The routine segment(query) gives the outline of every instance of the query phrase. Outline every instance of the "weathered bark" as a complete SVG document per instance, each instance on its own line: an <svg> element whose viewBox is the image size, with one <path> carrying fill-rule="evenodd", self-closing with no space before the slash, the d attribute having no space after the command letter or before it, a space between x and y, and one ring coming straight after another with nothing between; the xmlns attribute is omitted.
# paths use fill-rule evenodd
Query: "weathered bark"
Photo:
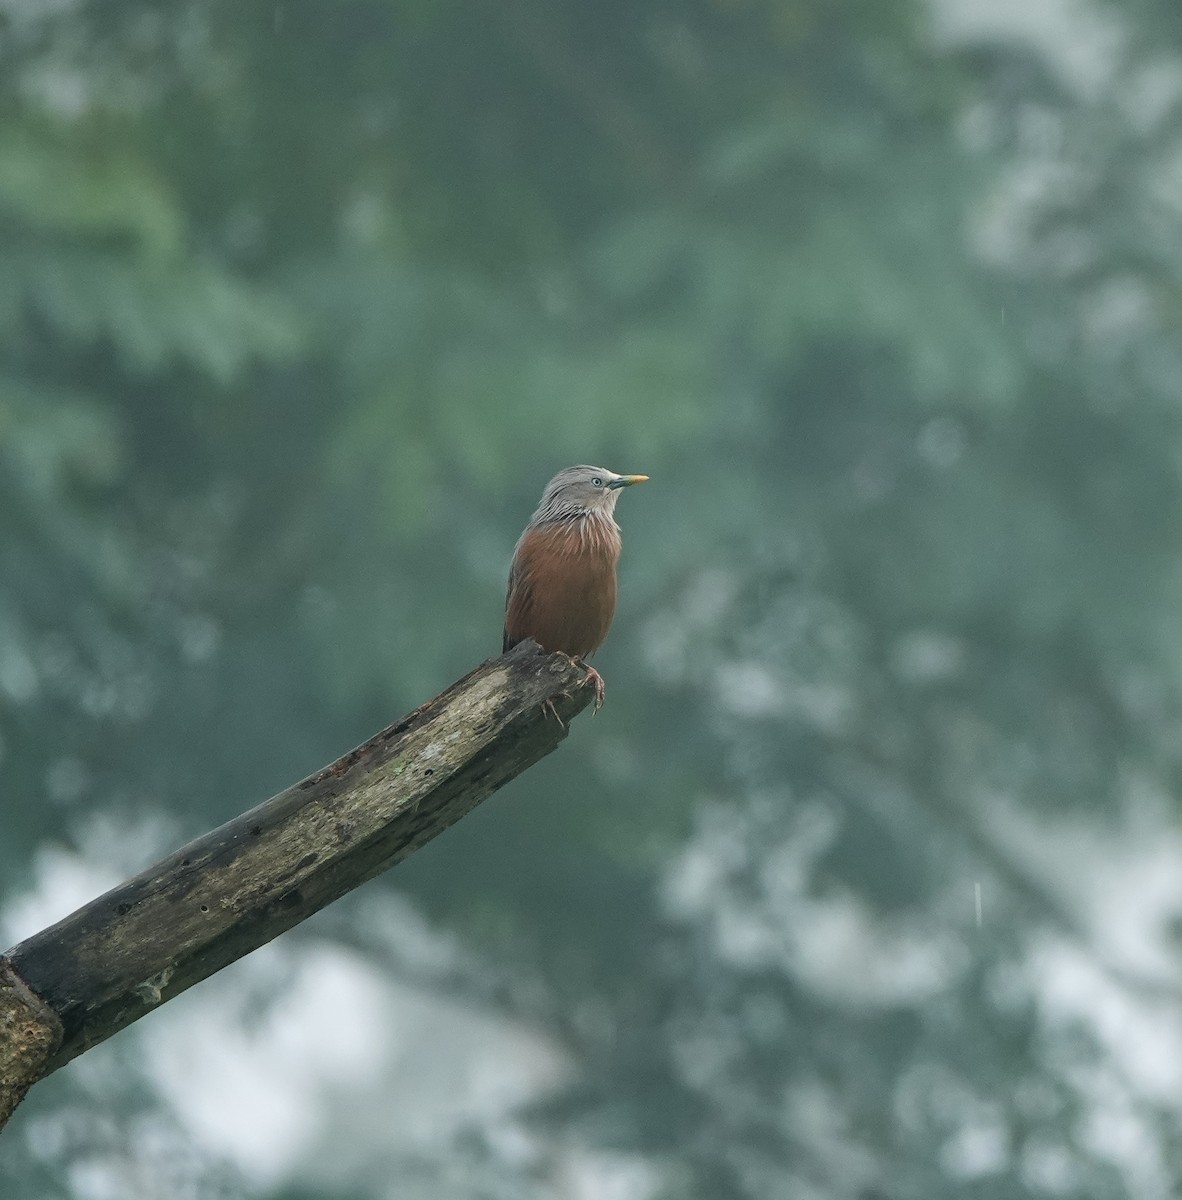
<svg viewBox="0 0 1182 1200"><path fill-rule="evenodd" d="M28 1086L177 994L268 941L353 888L395 864L471 810L479 801L556 747L566 734L566 722L592 698L582 669L564 655L543 656L530 641L502 658L489 660L433 700L319 772L190 844L0 957L11 984L0 975L0 1102L12 1097L0 1111L0 1127Z"/></svg>
<svg viewBox="0 0 1182 1200"><path fill-rule="evenodd" d="M15 974L7 960L0 957L0 1130L31 1085L44 1075L49 1058L61 1043L63 1032L60 1020Z"/></svg>

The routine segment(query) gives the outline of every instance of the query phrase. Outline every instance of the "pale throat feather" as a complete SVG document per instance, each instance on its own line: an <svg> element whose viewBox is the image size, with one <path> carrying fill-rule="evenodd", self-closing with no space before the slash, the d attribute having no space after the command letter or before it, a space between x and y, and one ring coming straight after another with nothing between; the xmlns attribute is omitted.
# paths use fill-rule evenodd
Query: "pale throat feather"
<svg viewBox="0 0 1182 1200"><path fill-rule="evenodd" d="M619 557L621 549L621 540L619 526L611 515L603 511L583 510L554 522L566 536L562 538L560 544L565 554L589 553L607 558L614 564Z"/></svg>

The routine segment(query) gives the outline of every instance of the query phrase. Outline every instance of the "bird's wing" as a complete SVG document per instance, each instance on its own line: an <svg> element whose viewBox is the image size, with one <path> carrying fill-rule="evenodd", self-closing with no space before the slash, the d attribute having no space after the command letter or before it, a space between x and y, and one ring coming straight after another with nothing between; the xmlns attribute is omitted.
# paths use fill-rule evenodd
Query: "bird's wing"
<svg viewBox="0 0 1182 1200"><path fill-rule="evenodd" d="M539 552L544 552L544 540L536 529L527 526L516 546L510 568L507 590L502 654L529 637L539 637L532 615L536 582Z"/></svg>
<svg viewBox="0 0 1182 1200"><path fill-rule="evenodd" d="M511 562L507 586L503 635L502 653L506 653L521 641L524 637L511 632L509 627L511 610L514 606L515 594L519 587L524 589L526 585L518 564L518 553L520 542Z"/></svg>
<svg viewBox="0 0 1182 1200"><path fill-rule="evenodd" d="M512 637L506 624L503 628L503 632L502 653L506 653L516 645L520 639L516 639Z"/></svg>

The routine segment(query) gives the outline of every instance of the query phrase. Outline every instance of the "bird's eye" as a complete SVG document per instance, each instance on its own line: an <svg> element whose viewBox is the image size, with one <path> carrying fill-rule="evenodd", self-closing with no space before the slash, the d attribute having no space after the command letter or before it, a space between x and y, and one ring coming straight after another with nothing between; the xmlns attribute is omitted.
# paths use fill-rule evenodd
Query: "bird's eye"
<svg viewBox="0 0 1182 1200"><path fill-rule="evenodd" d="M603 479L597 476L592 478L591 482L594 487L599 488L603 487Z"/></svg>

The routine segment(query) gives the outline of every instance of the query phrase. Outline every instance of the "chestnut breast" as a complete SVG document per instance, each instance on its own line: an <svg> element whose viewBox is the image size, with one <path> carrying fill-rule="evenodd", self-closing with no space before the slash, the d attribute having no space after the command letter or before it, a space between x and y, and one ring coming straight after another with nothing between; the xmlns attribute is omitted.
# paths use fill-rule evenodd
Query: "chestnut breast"
<svg viewBox="0 0 1182 1200"><path fill-rule="evenodd" d="M586 658L602 644L610 628L615 611L617 591L616 567L621 546L618 528L610 517L587 516L528 527L518 542L510 570L503 645L505 651L526 638L533 638L547 652L561 651L578 658Z"/></svg>

